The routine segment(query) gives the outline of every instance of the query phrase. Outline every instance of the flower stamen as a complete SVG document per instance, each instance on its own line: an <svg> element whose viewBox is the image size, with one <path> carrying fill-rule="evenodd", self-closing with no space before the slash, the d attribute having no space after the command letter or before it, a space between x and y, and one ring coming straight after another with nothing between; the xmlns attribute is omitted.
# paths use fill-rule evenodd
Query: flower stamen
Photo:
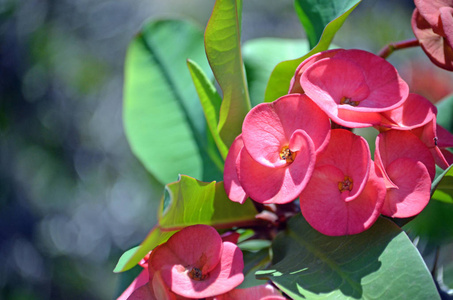
<svg viewBox="0 0 453 300"><path fill-rule="evenodd" d="M279 155L281 160L286 160L287 163L290 163L294 161L296 154L296 153L291 151L288 146L284 146L281 151Z"/></svg>
<svg viewBox="0 0 453 300"><path fill-rule="evenodd" d="M350 98L343 96L340 101L340 104L345 104L353 106L358 106L359 102L360 101L352 101L351 98Z"/></svg>
<svg viewBox="0 0 453 300"><path fill-rule="evenodd" d="M202 274L202 271L198 268L194 267L188 272L188 276L192 279L198 281L204 280L207 276L207 275Z"/></svg>
<svg viewBox="0 0 453 300"><path fill-rule="evenodd" d="M346 190L351 191L353 188L353 181L351 177L347 176L345 176L343 181L338 182L338 189L342 192Z"/></svg>

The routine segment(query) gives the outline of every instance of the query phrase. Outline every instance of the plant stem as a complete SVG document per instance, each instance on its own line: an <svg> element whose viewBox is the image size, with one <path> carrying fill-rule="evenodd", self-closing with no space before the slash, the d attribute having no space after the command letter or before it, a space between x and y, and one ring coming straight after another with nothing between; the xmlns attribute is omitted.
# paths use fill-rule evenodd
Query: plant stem
<svg viewBox="0 0 453 300"><path fill-rule="evenodd" d="M385 59L386 58L396 50L399 50L407 48L419 46L420 45L417 39L410 39L412 40L407 40L394 43L391 43L387 45L379 51L377 55Z"/></svg>

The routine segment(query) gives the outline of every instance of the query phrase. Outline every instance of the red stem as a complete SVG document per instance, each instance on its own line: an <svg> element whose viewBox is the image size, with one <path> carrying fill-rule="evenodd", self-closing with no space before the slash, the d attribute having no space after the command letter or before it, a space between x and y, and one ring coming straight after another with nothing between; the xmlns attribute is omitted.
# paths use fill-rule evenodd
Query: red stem
<svg viewBox="0 0 453 300"><path fill-rule="evenodd" d="M386 58L396 50L399 50L407 48L419 46L420 45L418 40L416 39L411 39L413 40L399 41L401 42L391 43L382 48L377 55L383 58Z"/></svg>

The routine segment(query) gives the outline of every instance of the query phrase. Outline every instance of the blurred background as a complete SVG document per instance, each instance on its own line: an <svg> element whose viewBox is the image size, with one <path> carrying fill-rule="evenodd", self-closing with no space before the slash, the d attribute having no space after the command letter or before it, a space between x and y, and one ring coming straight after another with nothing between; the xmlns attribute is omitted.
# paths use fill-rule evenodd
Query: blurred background
<svg viewBox="0 0 453 300"><path fill-rule="evenodd" d="M148 18L182 17L194 20L204 29L214 4L214 0L0 0L0 299L115 299L138 271L134 270L125 275L114 274L112 270L121 254L140 243L156 221L156 208L164 188L147 173L131 152L123 132L122 113L123 65L128 43ZM364 0L346 22L333 42L343 48L360 48L376 52L387 43L413 38L409 20L414 6L412 1ZM292 0L244 0L243 23L243 42L255 38L269 36L300 39L305 35L294 10ZM394 53L390 58L414 90L435 101L452 91L451 74L435 68L419 48Z"/></svg>

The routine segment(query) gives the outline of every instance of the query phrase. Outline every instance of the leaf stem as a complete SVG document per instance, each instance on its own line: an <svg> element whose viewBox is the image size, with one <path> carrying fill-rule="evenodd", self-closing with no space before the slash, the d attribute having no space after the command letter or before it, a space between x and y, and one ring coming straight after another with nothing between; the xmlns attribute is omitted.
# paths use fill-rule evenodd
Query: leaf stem
<svg viewBox="0 0 453 300"><path fill-rule="evenodd" d="M385 59L386 58L396 50L399 50L407 48L419 46L420 44L418 40L416 39L410 39L412 40L407 40L394 43L391 43L387 45L379 51L377 55Z"/></svg>

